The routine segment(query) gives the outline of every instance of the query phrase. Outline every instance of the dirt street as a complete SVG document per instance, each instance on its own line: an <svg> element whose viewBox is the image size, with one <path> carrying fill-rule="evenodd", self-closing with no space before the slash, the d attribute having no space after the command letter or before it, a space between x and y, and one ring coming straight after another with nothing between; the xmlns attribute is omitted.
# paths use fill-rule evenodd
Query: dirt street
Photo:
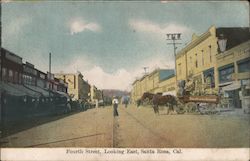
<svg viewBox="0 0 250 161"><path fill-rule="evenodd" d="M118 110L119 114L119 117L113 118L112 113L112 107L108 107L88 110L88 111L77 113L61 119L43 124L20 132L1 139L2 147L117 147L124 148L128 147L135 148L146 148L150 147L159 148L168 147L199 148L206 148L249 147L249 139L250 133L248 129L249 127L249 115L243 114L233 114L227 113L212 115L194 115L190 114L178 115L174 114L170 115L166 115L166 110L160 110L160 115L155 115L152 108L148 107L142 107L138 108L132 105L127 108L120 104Z"/></svg>

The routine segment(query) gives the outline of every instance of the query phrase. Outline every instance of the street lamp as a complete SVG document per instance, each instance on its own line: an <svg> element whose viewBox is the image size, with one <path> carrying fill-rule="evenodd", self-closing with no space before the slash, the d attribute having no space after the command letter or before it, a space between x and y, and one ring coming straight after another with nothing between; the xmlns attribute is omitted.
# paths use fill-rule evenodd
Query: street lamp
<svg viewBox="0 0 250 161"><path fill-rule="evenodd" d="M223 34L220 34L218 40L219 52L222 53L226 50L226 48L227 40Z"/></svg>

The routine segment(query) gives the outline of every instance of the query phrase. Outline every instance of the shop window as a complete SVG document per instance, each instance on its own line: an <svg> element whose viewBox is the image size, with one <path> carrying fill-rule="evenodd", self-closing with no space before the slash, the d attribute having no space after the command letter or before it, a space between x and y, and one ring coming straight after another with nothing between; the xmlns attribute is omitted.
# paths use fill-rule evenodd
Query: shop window
<svg viewBox="0 0 250 161"><path fill-rule="evenodd" d="M31 77L31 85L34 85L34 87L36 83L36 79L33 77Z"/></svg>
<svg viewBox="0 0 250 161"><path fill-rule="evenodd" d="M246 72L250 72L250 59L248 60L238 62L238 72L241 73Z"/></svg>
<svg viewBox="0 0 250 161"><path fill-rule="evenodd" d="M220 83L222 83L229 82L233 80L232 76L234 72L234 66L232 65L226 65L226 66L219 68L219 79Z"/></svg>

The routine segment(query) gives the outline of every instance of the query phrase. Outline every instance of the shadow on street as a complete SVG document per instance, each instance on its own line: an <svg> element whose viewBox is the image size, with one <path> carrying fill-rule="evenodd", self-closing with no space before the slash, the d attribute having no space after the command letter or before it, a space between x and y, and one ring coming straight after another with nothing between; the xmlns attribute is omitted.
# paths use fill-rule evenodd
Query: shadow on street
<svg viewBox="0 0 250 161"><path fill-rule="evenodd" d="M6 137L17 133L34 127L51 122L76 114L80 112L85 112L83 111L75 111L67 114L55 115L49 115L33 116L26 117L21 120L11 121L5 122L4 125L3 130L2 137ZM2 144L0 141L0 145Z"/></svg>

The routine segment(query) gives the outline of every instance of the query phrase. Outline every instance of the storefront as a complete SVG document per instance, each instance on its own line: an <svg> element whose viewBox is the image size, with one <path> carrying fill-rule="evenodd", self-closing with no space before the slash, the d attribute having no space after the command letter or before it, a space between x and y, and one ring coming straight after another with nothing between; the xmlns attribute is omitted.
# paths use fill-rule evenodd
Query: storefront
<svg viewBox="0 0 250 161"><path fill-rule="evenodd" d="M243 79L245 80L241 80L241 91L240 95L242 106L244 113L250 113L250 79Z"/></svg>
<svg viewBox="0 0 250 161"><path fill-rule="evenodd" d="M205 83L207 88L214 88L215 86L214 72L214 68L211 68L203 72L204 82Z"/></svg>
<svg viewBox="0 0 250 161"><path fill-rule="evenodd" d="M240 92L241 94L241 85L239 81L235 81L233 82L229 85L227 85L223 87L222 88L223 95L226 100L227 98L228 103L230 108L242 108L241 103Z"/></svg>
<svg viewBox="0 0 250 161"><path fill-rule="evenodd" d="M226 65L218 68L219 76L219 83L221 84L229 82L232 82L233 80L234 68L234 64L232 63L227 65Z"/></svg>

